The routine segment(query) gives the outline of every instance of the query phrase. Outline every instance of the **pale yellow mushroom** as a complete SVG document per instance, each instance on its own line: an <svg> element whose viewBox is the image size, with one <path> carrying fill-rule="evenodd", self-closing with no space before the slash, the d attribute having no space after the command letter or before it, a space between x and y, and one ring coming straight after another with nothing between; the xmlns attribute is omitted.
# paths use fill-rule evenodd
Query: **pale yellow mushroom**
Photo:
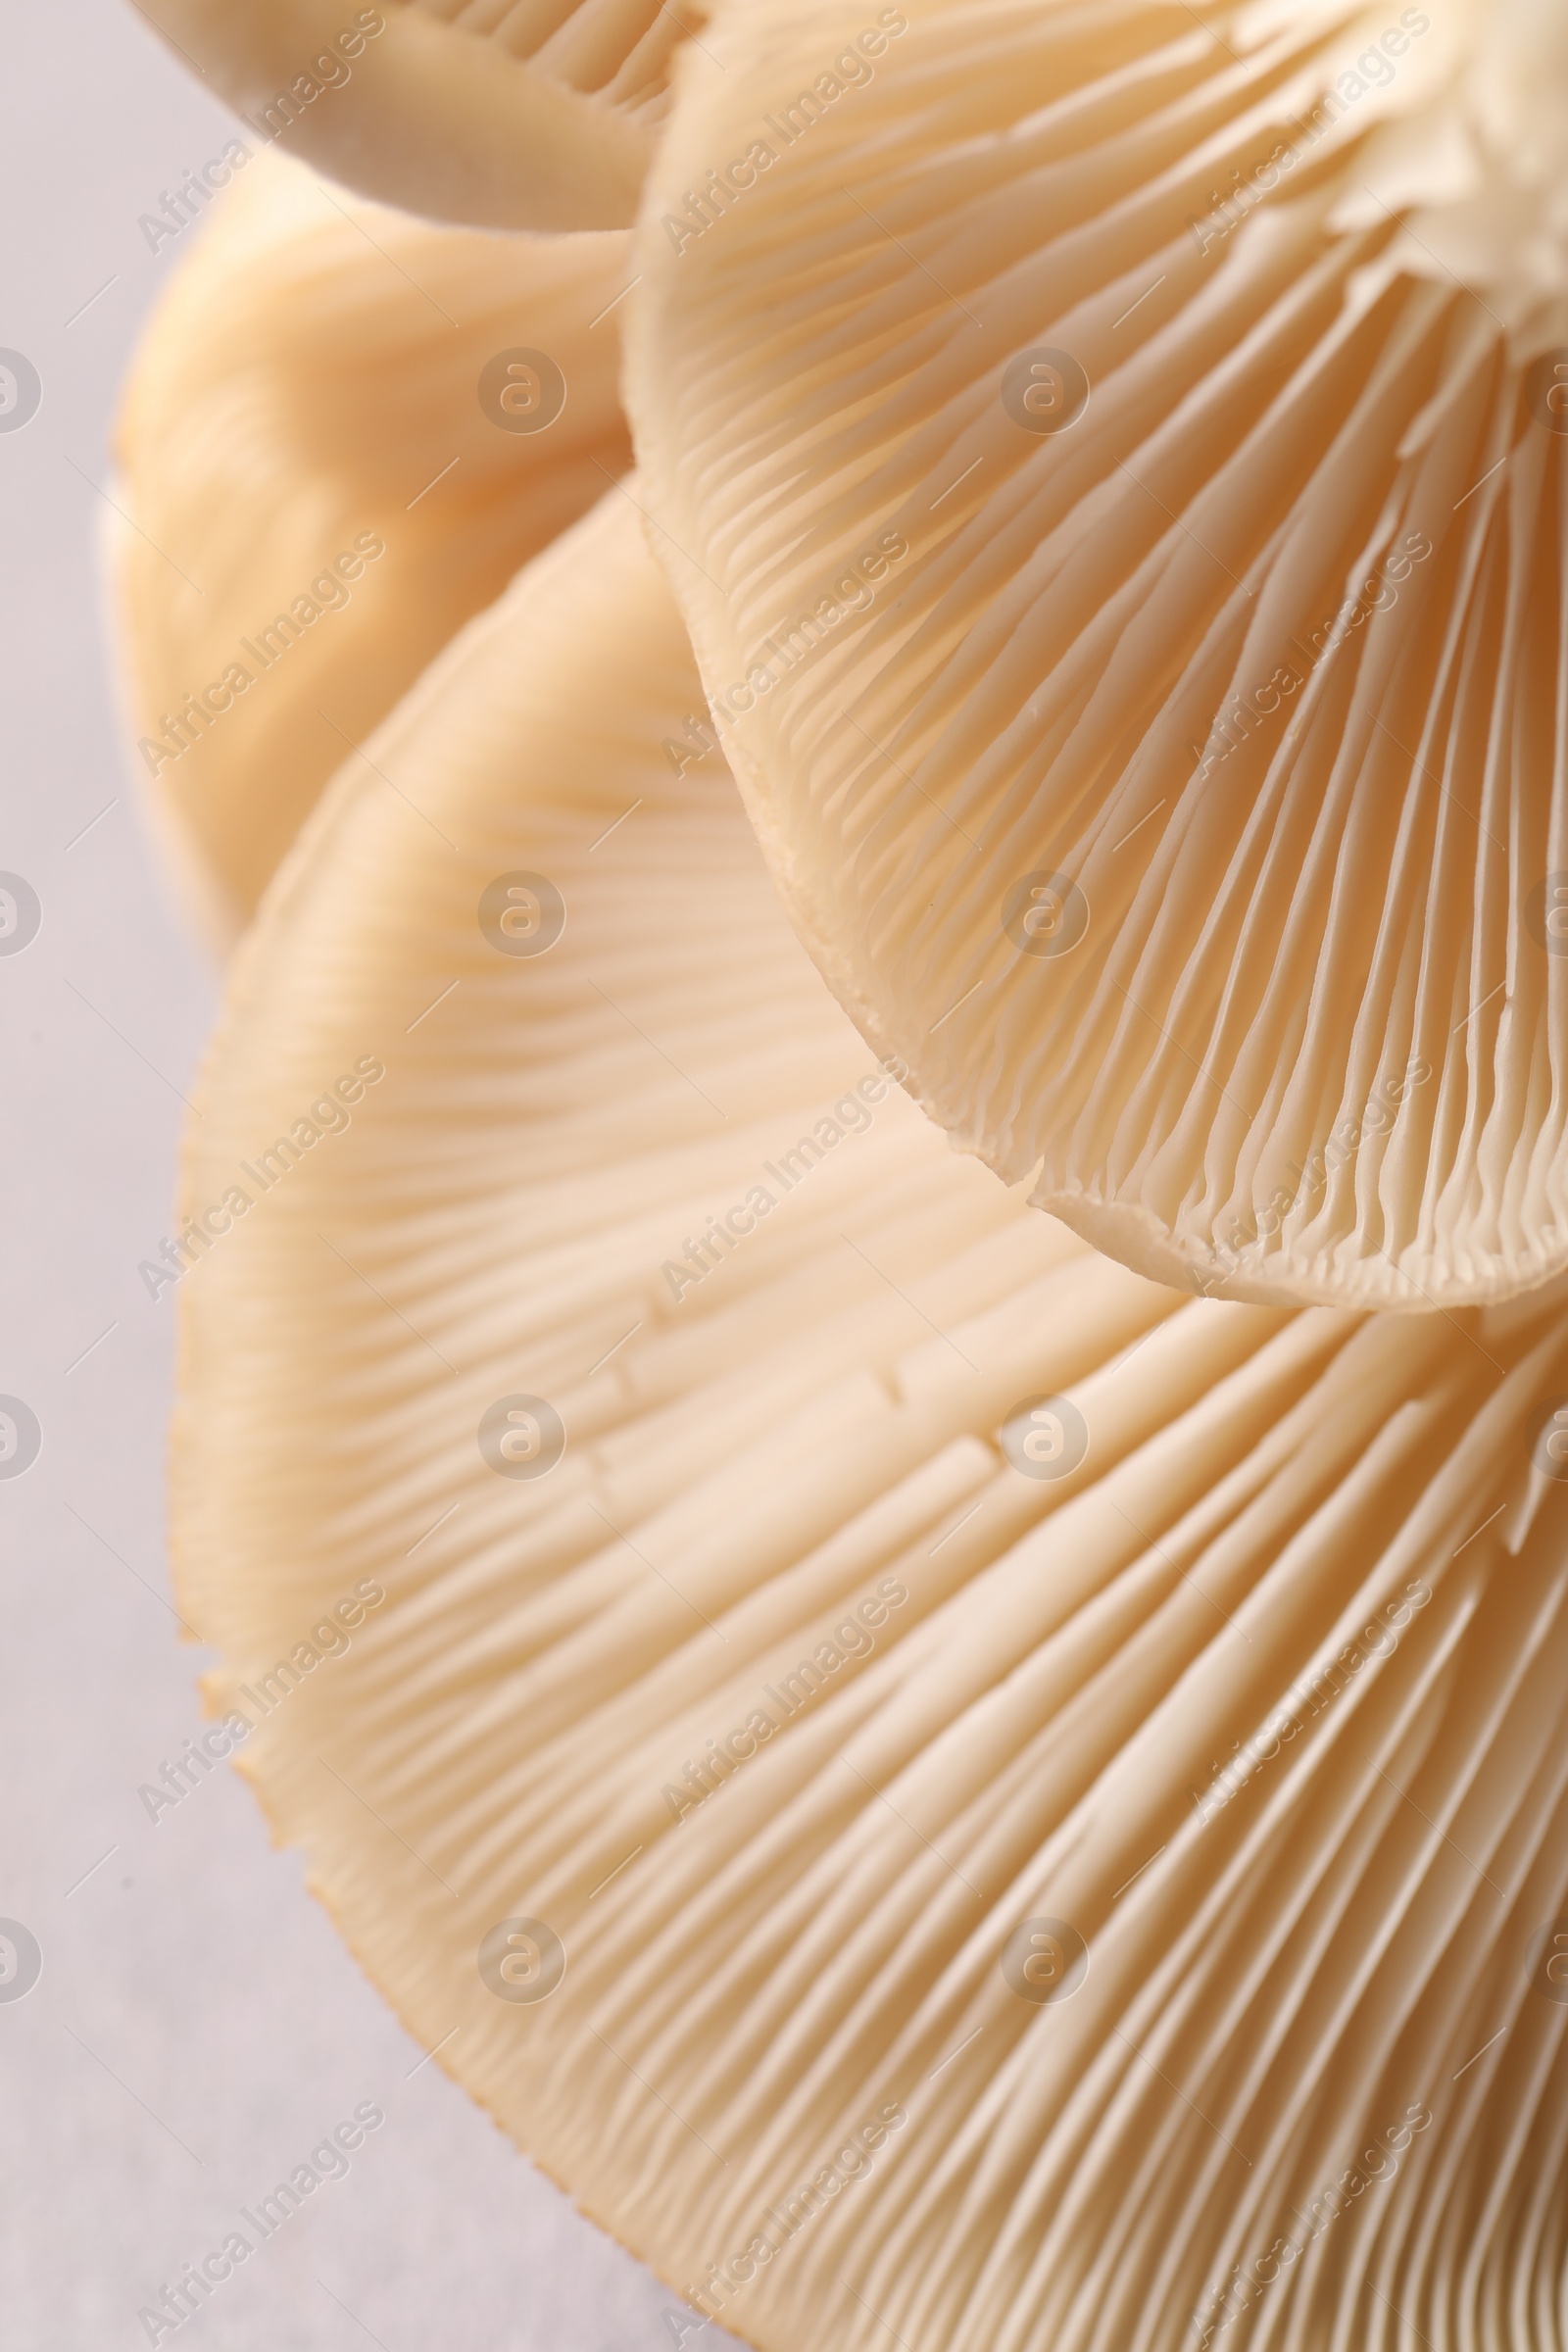
<svg viewBox="0 0 1568 2352"><path fill-rule="evenodd" d="M684 73L641 218L627 384L648 499L741 786L802 938L869 1040L909 1062L918 1098L956 1139L1097 1244L1152 1276L1227 1296L1423 1309L1511 1296L1568 1265L1568 783L1563 515L1568 512L1568 40L1562 9L1539 4L1028 0L770 0L718 14Z"/></svg>
<svg viewBox="0 0 1568 2352"><path fill-rule="evenodd" d="M237 956L187 1151L173 1528L181 1610L220 1653L210 1700L245 1718L244 1767L359 1957L424 2046L683 2299L670 2339L693 2343L705 2317L767 2351L1174 2352L1248 2316L1254 2345L1510 2352L1557 2343L1565 2180L1568 1776L1557 1727L1564 1672L1568 1324L1550 1299L1451 1316L1376 1318L1184 1298L1097 1254L945 1143L882 1073L788 931L713 741L675 607L645 545L635 479L544 555L443 656L314 813Z"/></svg>
<svg viewBox="0 0 1568 2352"><path fill-rule="evenodd" d="M362 193L442 220L509 228L607 228L630 222L663 105L671 57L707 15L703 0L394 0L359 9L347 0L136 0L141 13L238 113L252 136L278 141Z"/></svg>
<svg viewBox="0 0 1568 2352"><path fill-rule="evenodd" d="M600 497L627 463L617 386L619 305L627 280L624 236L505 237L436 226L331 192L307 169L272 154L244 165L171 282L138 354L123 396L117 437L121 475L115 556L137 770L202 928L221 948L236 935L322 785L468 617L493 600L519 565Z"/></svg>

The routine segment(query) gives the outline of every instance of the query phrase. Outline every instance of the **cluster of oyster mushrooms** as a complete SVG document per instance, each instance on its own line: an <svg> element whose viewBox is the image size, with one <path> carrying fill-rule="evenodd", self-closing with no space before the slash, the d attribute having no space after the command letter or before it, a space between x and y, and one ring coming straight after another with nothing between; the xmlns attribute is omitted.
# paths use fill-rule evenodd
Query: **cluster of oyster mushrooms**
<svg viewBox="0 0 1568 2352"><path fill-rule="evenodd" d="M117 551L140 767L194 916L232 961L184 1159L182 1224L143 1280L181 1321L172 1514L181 1607L221 1660L205 1685L278 1833L418 2041L672 2289L671 2341L722 2328L768 2352L1152 2352L1219 2339L1297 2352L1545 2352L1568 2343L1568 18L1544 0L900 0L160 1L148 12L240 111L242 160L164 299L126 391L120 447L132 533ZM360 1604L353 1646L311 1634Z"/></svg>

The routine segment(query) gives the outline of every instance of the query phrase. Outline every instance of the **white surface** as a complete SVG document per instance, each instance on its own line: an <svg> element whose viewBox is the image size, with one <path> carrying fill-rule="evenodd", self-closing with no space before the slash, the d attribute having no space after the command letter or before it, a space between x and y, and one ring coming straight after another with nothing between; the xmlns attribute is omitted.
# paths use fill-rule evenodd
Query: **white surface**
<svg viewBox="0 0 1568 2352"><path fill-rule="evenodd" d="M271 1851L253 1800L225 1772L151 1823L136 1794L200 1723L193 1681L207 1654L182 1642L168 1600L162 1488L173 1310L147 1298L135 1268L170 1229L178 1127L216 993L154 867L116 713L98 554L115 391L139 321L182 248L148 251L136 219L228 136L223 114L120 0L56 0L7 21L0 149L7 229L0 345L25 352L43 376L43 407L24 430L0 434L0 659L5 674L0 866L27 876L43 901L43 928L24 954L0 956L0 1391L24 1396L43 1422L43 1452L25 1477L0 1482L0 1915L24 1921L43 1946L44 1975L26 1999L0 2003L0 2312L17 2352L112 2352L150 2340L136 2314L364 2100L387 2114L343 2180L328 2183L177 2332L226 2352L545 2352L669 2347L671 2297L574 2212L439 2071L402 2034L304 1889L300 1858Z"/></svg>

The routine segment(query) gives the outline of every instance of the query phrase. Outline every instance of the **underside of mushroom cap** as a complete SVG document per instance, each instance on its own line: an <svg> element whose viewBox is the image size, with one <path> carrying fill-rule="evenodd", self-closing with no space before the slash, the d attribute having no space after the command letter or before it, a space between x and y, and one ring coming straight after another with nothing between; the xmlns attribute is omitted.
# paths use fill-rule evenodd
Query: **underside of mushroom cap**
<svg viewBox="0 0 1568 2352"><path fill-rule="evenodd" d="M678 13L659 0L394 0L355 11L342 0L136 0L142 14L267 142L275 139L362 193L441 220L504 228L605 228L630 222L665 97L670 57L706 14L706 0L692 0Z"/></svg>
<svg viewBox="0 0 1568 2352"><path fill-rule="evenodd" d="M871 2352L892 2332L914 2352L1165 2352L1259 2304L1253 2342L1494 2350L1553 2326L1565 2167L1563 2019L1550 1968L1568 1870L1568 1768L1553 1734L1568 1646L1561 1446L1568 1328L1548 1307L1377 1321L1180 1298L1095 1254L959 1155L887 1083L783 923L702 711L679 619L644 545L630 482L464 633L317 810L237 957L188 1152L182 1350L173 1508L181 1607L220 1654L212 1702L245 1716L247 1771L356 1950L425 2047L699 2312L772 2352Z"/></svg>
<svg viewBox="0 0 1568 2352"><path fill-rule="evenodd" d="M467 618L493 601L521 564L592 505L624 468L629 449L618 398L618 299L627 283L624 234L508 238L436 226L324 189L307 169L272 153L242 166L172 276L122 395L115 565L141 775L172 858L208 938L226 951L322 786Z"/></svg>
<svg viewBox="0 0 1568 2352"><path fill-rule="evenodd" d="M716 21L689 58L639 226L627 390L648 500L728 755L800 934L852 1016L954 1138L1095 1242L1156 1278L1228 1297L1418 1309L1506 1298L1568 1265L1568 604L1563 587L1568 434L1568 272L1551 262L1565 177L1549 133L1568 79L1525 0L1497 10L923 0L891 11L767 0ZM1533 78L1528 136L1504 136L1507 93Z"/></svg>

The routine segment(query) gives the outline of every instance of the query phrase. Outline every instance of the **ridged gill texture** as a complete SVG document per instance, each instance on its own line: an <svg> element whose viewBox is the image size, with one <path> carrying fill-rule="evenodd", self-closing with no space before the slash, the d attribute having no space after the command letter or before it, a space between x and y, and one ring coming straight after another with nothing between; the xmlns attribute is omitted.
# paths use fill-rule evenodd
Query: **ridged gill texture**
<svg viewBox="0 0 1568 2352"><path fill-rule="evenodd" d="M730 758L799 931L847 1008L955 1138L1100 1246L1155 1277L1223 1296L1419 1310L1508 1297L1568 1265L1568 609L1563 592L1568 388L1561 10L1285 4L1199 9L1152 0L912 0L897 10L768 0L718 20L687 65L640 224L627 382L648 498Z"/></svg>
<svg viewBox="0 0 1568 2352"><path fill-rule="evenodd" d="M366 194L440 219L498 227L561 229L615 227L630 222L666 95L666 74L675 50L706 20L707 0L684 0L679 11L657 0L397 0L358 9L341 0L136 0L142 14L265 140L285 140L290 150Z"/></svg>
<svg viewBox="0 0 1568 2352"><path fill-rule="evenodd" d="M320 788L467 618L494 600L519 565L602 496L628 461L617 388L619 306L629 276L622 234L507 238L442 227L327 192L305 168L270 154L241 166L169 285L125 385L117 435L122 517L115 550L140 776L208 936L226 947L242 926ZM555 415L503 405L540 384L539 359L554 365Z"/></svg>
<svg viewBox="0 0 1568 2352"><path fill-rule="evenodd" d="M409 0L420 13L466 34L488 40L504 56L527 62L559 83L614 107L659 110L666 97L670 64L683 40L706 22L707 0L673 9L662 0Z"/></svg>
<svg viewBox="0 0 1568 2352"><path fill-rule="evenodd" d="M251 1726L242 1752L276 1828L419 2040L683 2298L672 2341L707 2318L775 2351L1169 2352L1250 2316L1251 2345L1495 2352L1560 2347L1568 2116L1557 1915L1568 1903L1568 1757L1555 1734L1568 1652L1564 1503L1550 1419L1568 1377L1568 1325L1546 1305L1379 1320L1182 1298L1097 1254L945 1143L880 1072L789 932L701 710L682 627L643 539L635 479L545 555L456 642L314 814L239 955L188 1151L183 1361L173 1505L181 1608L221 1656L209 1694Z"/></svg>

